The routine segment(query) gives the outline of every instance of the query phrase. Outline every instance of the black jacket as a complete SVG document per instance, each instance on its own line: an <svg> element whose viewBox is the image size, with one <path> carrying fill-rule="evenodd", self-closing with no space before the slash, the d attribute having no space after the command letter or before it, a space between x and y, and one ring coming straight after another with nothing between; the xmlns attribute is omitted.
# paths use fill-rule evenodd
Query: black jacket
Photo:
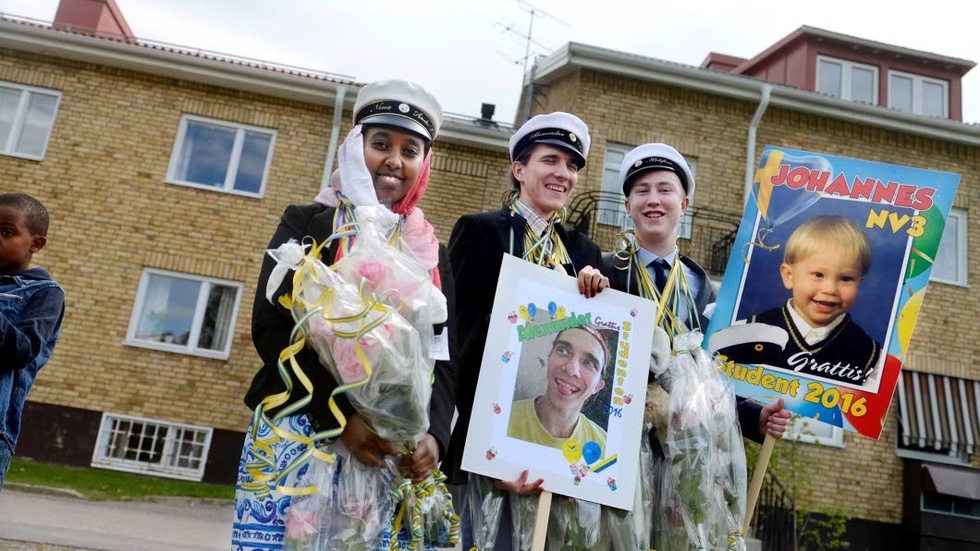
<svg viewBox="0 0 980 551"><path fill-rule="evenodd" d="M610 286L614 289L639 296L639 278L637 270L647 269L643 266L638 266L631 260L622 260L607 252L603 257L602 272L610 279ZM761 413L762 405L736 395L736 411L743 436L747 437L757 442L762 442L764 437L759 431L759 417ZM689 257L678 255L682 262L702 278L702 285L695 300L700 319L702 331L706 329L709 321L704 314L705 308L716 300L716 293L702 267ZM656 439L652 428L650 435L653 443Z"/></svg>
<svg viewBox="0 0 980 551"><path fill-rule="evenodd" d="M263 362L245 397L245 402L253 411L266 396L285 391L285 386L278 373L277 363L280 353L290 342L290 333L294 325L290 312L278 303L274 305L266 299L266 285L276 261L266 254L263 261L253 304L252 321L252 340ZM435 362L433 390L429 406L430 427L428 431L438 442L442 457L447 448L455 398L456 375L455 370L455 331L453 327L455 290L445 246L440 245L439 262L442 290L448 300L450 361ZM332 234L334 208L314 204L303 206L291 205L284 211L279 225L267 248L274 249L291 238L301 241L308 236L319 244ZM338 424L327 405L331 392L339 385L321 364L313 348L306 347L295 357L313 384L312 400L303 411L308 414L315 433L336 428ZM302 385L294 384L286 405L294 403L308 394ZM342 394L336 397L337 403L346 416L356 412L347 397ZM324 247L321 257L326 265L331 264L337 249L335 241L329 248ZM277 297L291 289L293 271L289 271L276 293ZM442 330L442 325L435 327L436 334ZM276 410L265 412L271 416Z"/></svg>
<svg viewBox="0 0 980 551"><path fill-rule="evenodd" d="M616 258L612 253L603 253L603 272L609 279L611 288L639 296L639 280L638 269L647 269L644 267L635 265L632 261ZM716 300L716 294L704 269L691 258L678 254L678 258L697 276L701 278L702 284L695 301L702 331L707 330L708 319L704 314L706 308Z"/></svg>
<svg viewBox="0 0 980 551"><path fill-rule="evenodd" d="M503 254L508 253L519 257L523 256L527 221L504 206L500 211L462 216L455 225L449 243L449 252L456 284L456 328L460 336L457 366L459 377L457 401L458 418L451 439L449 449L441 467L453 485L467 480L460 467L481 365ZM572 263L564 266L566 273L574 277L583 266L599 267L601 263L600 248L586 236L568 228L556 226L555 230L566 248Z"/></svg>

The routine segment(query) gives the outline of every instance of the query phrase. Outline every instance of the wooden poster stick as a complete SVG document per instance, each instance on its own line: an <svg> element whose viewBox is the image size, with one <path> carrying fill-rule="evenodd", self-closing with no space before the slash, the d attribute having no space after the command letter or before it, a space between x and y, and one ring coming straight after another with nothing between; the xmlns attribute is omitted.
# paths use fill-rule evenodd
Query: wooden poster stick
<svg viewBox="0 0 980 551"><path fill-rule="evenodd" d="M543 551L546 538L546 534L553 494L549 491L544 491L539 495L539 499L532 540L531 547L531 551Z"/></svg>
<svg viewBox="0 0 980 551"><path fill-rule="evenodd" d="M752 478L748 488L747 497L747 505L742 526L742 534L743 538L748 537L748 532L761 489L776 439L767 432L762 445L761 450L754 468Z"/></svg>

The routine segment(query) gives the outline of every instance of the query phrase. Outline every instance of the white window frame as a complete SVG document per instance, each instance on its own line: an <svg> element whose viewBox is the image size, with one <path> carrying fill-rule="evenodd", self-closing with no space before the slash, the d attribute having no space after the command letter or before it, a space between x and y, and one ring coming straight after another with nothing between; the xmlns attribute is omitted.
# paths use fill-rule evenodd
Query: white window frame
<svg viewBox="0 0 980 551"><path fill-rule="evenodd" d="M276 130L192 115L182 115L172 151L166 179L166 183L257 198L263 197L267 182L277 135ZM188 124L194 122L222 127L235 131L235 137L229 162L222 187L213 186L179 179L177 175L179 170L181 155L186 137ZM257 193L234 189L235 179L237 175L246 132L265 134L270 136L269 146L265 160L260 188Z"/></svg>
<svg viewBox="0 0 980 551"><path fill-rule="evenodd" d="M863 102L864 101L852 99L851 95L852 89L851 82L853 70L857 68L868 70L873 73L873 80L872 99L871 104L877 104L879 95L880 83L880 78L879 69L877 66L854 62L822 55L817 55L817 67L816 82L820 83L820 72L821 62L836 64L841 66L841 90L836 94L819 90L817 85L818 91L839 97L846 100Z"/></svg>
<svg viewBox="0 0 980 551"><path fill-rule="evenodd" d="M150 268L145 268L141 277L124 345L180 353L217 359L228 359L234 338L234 332L242 296L243 283L239 282ZM140 339L135 336L139 325L151 275L190 280L202 283L200 288L187 344L185 345ZM209 288L214 285L228 286L236 289L236 295L228 329L228 336L223 350L212 350L197 348L195 344L199 336L205 313Z"/></svg>
<svg viewBox="0 0 980 551"><path fill-rule="evenodd" d="M102 417L91 462L91 467L184 480L198 481L202 480L207 462L213 431L210 427L176 423L153 419L105 412ZM121 421L167 429L167 435L163 441L159 462L151 462L114 457L110 448L113 446L113 430ZM198 462L198 468L182 467L175 464L180 451L177 435L187 431L204 435L200 457L191 456ZM156 434L150 439L157 440Z"/></svg>
<svg viewBox="0 0 980 551"><path fill-rule="evenodd" d="M619 200L607 199L600 199L597 205L597 223L605 225L618 227L623 230L632 227L632 222L624 206L625 198L622 194L622 188L619 178L621 163L610 159L610 153L615 153L620 158L625 156L634 147L615 143L607 143L603 161L601 189L605 197L615 197ZM615 212L610 206L616 205Z"/></svg>
<svg viewBox="0 0 980 551"><path fill-rule="evenodd" d="M609 158L609 152L620 153L624 156L635 147L612 143L608 143L603 161L603 178L600 189L608 195L613 193L621 199L617 202L600 199L597 206L597 223L605 225L617 226L623 231L634 227L632 220L626 210L625 205L625 198L622 194L622 187L618 177L621 167L621 162L612 162ZM692 210L689 206L679 220L678 239L691 239L693 221ZM692 172L696 176L697 161L684 156ZM617 208L615 214L610 209L601 207L615 202ZM607 178L606 174L616 174L615 178Z"/></svg>
<svg viewBox="0 0 980 551"><path fill-rule="evenodd" d="M51 134L56 120L62 94L59 91L27 86L4 81L0 81L0 87L21 91L21 96L14 117L10 133L5 142L0 143L0 154L39 161L45 157ZM55 101L54 110L50 124L46 130L44 141L40 154L36 155L27 153L18 152L14 150L14 145L18 143L22 135L26 122L28 108L32 94L52 97Z"/></svg>
<svg viewBox="0 0 980 551"><path fill-rule="evenodd" d="M844 448L843 432L842 428L831 425L806 417L794 414L789 423L786 431L784 435L785 439L797 442L821 445L831 447ZM827 435L815 434L811 427L817 427L822 430L829 431Z"/></svg>
<svg viewBox="0 0 980 551"><path fill-rule="evenodd" d="M930 281L966 287L968 286L968 249L967 245L968 225L968 220L967 211L961 208L953 207L949 210L948 218L955 218L957 222L957 232L956 236L957 240L956 248L957 262L957 272L953 279L944 278L936 274L934 269L930 274Z"/></svg>
<svg viewBox="0 0 980 551"><path fill-rule="evenodd" d="M945 118L949 118L949 81L923 76L896 70L889 70L888 74L889 80L889 88L888 93L889 99L888 104L889 108L900 109L892 105L892 85L891 80L892 76L904 77L912 80L912 112L915 114L923 115L923 100L922 87L925 82L938 85L942 87L944 92L943 111L940 117Z"/></svg>

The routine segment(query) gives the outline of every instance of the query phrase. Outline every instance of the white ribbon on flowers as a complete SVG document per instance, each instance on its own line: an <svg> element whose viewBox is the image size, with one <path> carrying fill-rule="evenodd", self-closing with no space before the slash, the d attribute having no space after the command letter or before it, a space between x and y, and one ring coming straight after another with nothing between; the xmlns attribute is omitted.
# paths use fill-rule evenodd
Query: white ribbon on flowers
<svg viewBox="0 0 980 551"><path fill-rule="evenodd" d="M276 292L287 274L290 270L295 270L298 266L305 254L305 248L294 239L290 239L288 242L281 244L277 249L266 251L270 256L277 261L277 265L273 269L268 280L266 290L266 297L269 302L273 304L277 304Z"/></svg>

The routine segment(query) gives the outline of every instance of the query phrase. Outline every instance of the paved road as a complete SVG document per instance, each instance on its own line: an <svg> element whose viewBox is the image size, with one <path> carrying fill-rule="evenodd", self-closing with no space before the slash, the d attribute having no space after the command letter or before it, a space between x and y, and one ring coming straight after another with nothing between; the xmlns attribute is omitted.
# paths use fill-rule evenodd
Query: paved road
<svg viewBox="0 0 980 551"><path fill-rule="evenodd" d="M192 500L160 500L156 502L92 502L69 497L22 492L5 488L0 494L0 550L30 550L63 551L67 549L93 551L229 551L233 503L204 503Z"/></svg>

